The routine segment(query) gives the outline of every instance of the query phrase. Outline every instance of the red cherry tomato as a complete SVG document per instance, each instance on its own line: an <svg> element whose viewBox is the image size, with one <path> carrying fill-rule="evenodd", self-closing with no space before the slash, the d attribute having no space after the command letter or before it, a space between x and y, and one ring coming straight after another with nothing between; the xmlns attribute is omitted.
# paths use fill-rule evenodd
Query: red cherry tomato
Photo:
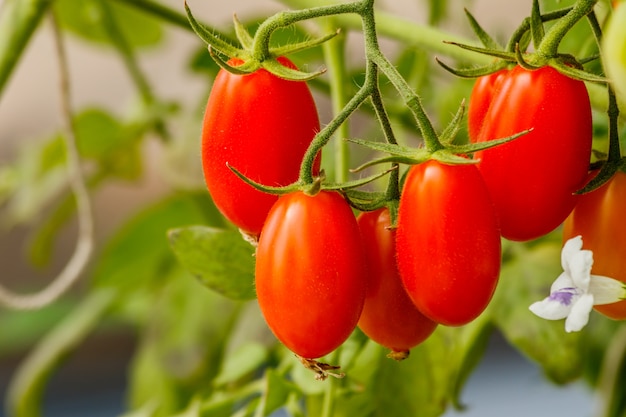
<svg viewBox="0 0 626 417"><path fill-rule="evenodd" d="M291 193L280 197L270 211L259 240L256 255L255 280L259 305L269 327L280 341L291 350L303 358L314 359L330 353L345 341L355 328L362 310L365 294L365 281L367 273L360 233L352 210L344 198L337 192L322 191L312 197L300 192Z"/></svg>
<svg viewBox="0 0 626 417"><path fill-rule="evenodd" d="M276 186L287 185L297 180L302 159L315 134L320 130L319 121L314 101L306 83L280 79L262 68L253 73L246 75L237 75L221 70L215 79L207 105L203 123L202 140L202 158L205 180L209 191L216 205L223 215L242 230L253 235L259 234L266 217L277 196L261 192L242 181L228 168L227 163L249 178L265 185ZM280 62L287 67L296 68L287 58L279 58ZM231 65L241 64L240 60L230 60ZM316 175L319 169L319 158L314 168Z"/></svg>
<svg viewBox="0 0 626 417"><path fill-rule="evenodd" d="M626 174L622 172L617 172L610 181L595 191L582 195L573 211L564 223L563 234L564 242L575 236L581 235L583 240L583 248L593 251L593 259L592 274L607 276L626 283L626 224L623 217L626 212ZM621 301L616 303L594 306L597 311L611 318L621 320L626 319L626 301Z"/></svg>
<svg viewBox="0 0 626 417"><path fill-rule="evenodd" d="M365 252L369 270L367 277L367 289L364 307L358 325L361 330L374 341L392 350L399 359L407 356L410 349L416 346L426 339L435 329L437 324L423 315L415 306L404 289L396 264L396 255L395 230L389 229L391 225L390 215L388 209L381 209L376 211L363 213L357 218L365 246Z"/></svg>
<svg viewBox="0 0 626 417"><path fill-rule="evenodd" d="M485 309L492 297L498 281L501 259L501 242L497 219L486 186L476 165L446 165L436 161L429 161L410 168L400 200L397 234L397 256L399 271L408 294L419 310L429 318L441 324L455 326L466 324L475 318Z"/></svg>
<svg viewBox="0 0 626 417"><path fill-rule="evenodd" d="M581 188L585 181L591 154L592 128L591 108L586 88L583 82L568 78L549 66L531 72L518 66L498 77L491 93L490 106L486 112L478 134L473 140L479 142L505 137L532 128L531 132L509 143L477 153L475 157L480 160L479 168L488 187L499 217L502 235L511 240L526 241L545 235L560 225L572 210L578 197L574 192Z"/></svg>

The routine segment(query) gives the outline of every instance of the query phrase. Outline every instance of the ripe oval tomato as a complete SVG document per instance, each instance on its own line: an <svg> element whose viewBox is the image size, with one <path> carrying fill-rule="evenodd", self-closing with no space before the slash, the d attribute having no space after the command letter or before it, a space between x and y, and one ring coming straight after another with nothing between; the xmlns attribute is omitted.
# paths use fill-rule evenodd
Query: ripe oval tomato
<svg viewBox="0 0 626 417"><path fill-rule="evenodd" d="M626 283L626 224L623 217L626 212L626 174L622 172L617 172L610 181L598 189L583 195L572 212L564 223L563 236L564 241L581 234L583 241L583 248L593 251L593 259L592 274L607 276ZM593 306L597 311L613 319L626 319L626 301L621 301L616 303Z"/></svg>
<svg viewBox="0 0 626 417"><path fill-rule="evenodd" d="M319 120L313 98L305 82L288 81L277 77L262 68L248 75L237 75L221 70L215 79L207 105L202 129L202 160L205 180L209 191L216 205L223 215L242 230L253 235L258 235L269 210L278 197L258 191L238 178L228 167L227 163L254 181L271 186L289 185L297 180L302 159L315 134L319 131ZM295 65L285 58L278 59L284 65L295 69ZM314 168L316 175L319 168L319 158ZM242 64L237 60L230 60L233 65Z"/></svg>
<svg viewBox="0 0 626 417"><path fill-rule="evenodd" d="M400 200L397 234L397 258L400 274L408 294L419 310L429 318L441 324L455 326L466 324L475 318L485 309L492 297L498 281L501 259L501 242L497 219L486 186L476 165L445 165L435 160L410 167Z"/></svg>
<svg viewBox="0 0 626 417"><path fill-rule="evenodd" d="M492 100L495 87L498 83L500 78L505 75L509 70L503 69L496 72L477 78L473 87L470 97L470 104L468 108L468 133L470 138L477 138Z"/></svg>
<svg viewBox="0 0 626 417"><path fill-rule="evenodd" d="M314 196L309 196L301 192L290 193L280 197L270 211L259 240L256 255L255 281L259 305L269 327L280 341L292 351L304 358L315 359L330 353L345 341L357 325L363 307L367 272L360 232L350 206L338 192L322 191Z"/></svg>
<svg viewBox="0 0 626 417"><path fill-rule="evenodd" d="M491 97L491 104L486 112L478 136L472 139L479 142L505 137L532 128L531 132L503 145L476 153L476 158L480 160L479 167L489 190L499 218L502 235L511 240L525 241L539 237L558 227L572 210L578 198L574 193L584 185L591 154L592 128L591 108L586 88L583 82L570 79L549 66L530 72L518 66L497 79Z"/></svg>
<svg viewBox="0 0 626 417"><path fill-rule="evenodd" d="M415 306L404 289L397 267L396 256L395 230L389 229L391 223L389 211L385 208L376 211L362 213L357 219L364 243L366 258L369 269L367 276L367 289L364 307L358 325L361 330L373 340L399 354L399 359L407 356L410 349L416 346L427 338L435 329L437 324L423 315Z"/></svg>

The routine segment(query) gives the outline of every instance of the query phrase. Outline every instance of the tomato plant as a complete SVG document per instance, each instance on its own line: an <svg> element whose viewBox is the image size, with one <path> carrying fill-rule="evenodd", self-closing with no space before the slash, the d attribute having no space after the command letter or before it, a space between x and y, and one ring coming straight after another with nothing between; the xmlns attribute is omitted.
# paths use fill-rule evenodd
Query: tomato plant
<svg viewBox="0 0 626 417"><path fill-rule="evenodd" d="M626 211L626 173L619 171L608 182L598 189L589 193L582 195L576 206L564 223L563 234L564 241L581 234L583 241L583 248L593 251L593 260L592 273L613 278L626 283L626 226L623 221L623 216ZM593 306L596 310L609 317L616 319L626 319L626 301L621 301L616 303Z"/></svg>
<svg viewBox="0 0 626 417"><path fill-rule="evenodd" d="M533 130L507 144L475 153L475 157L480 160L479 167L487 185L498 214L502 233L505 238L522 241L534 239L551 231L561 224L573 208L578 198L574 193L584 185L590 159L592 132L591 108L586 88L583 82L571 79L550 67L545 67L532 71L517 66L498 78L491 90L481 89L482 81L477 84L490 102L477 136L470 138L477 143L511 135L529 129ZM484 109L485 98L476 91L470 103L470 114L475 113L474 106ZM473 121L475 127L479 122Z"/></svg>
<svg viewBox="0 0 626 417"><path fill-rule="evenodd" d="M412 167L407 176L400 202L397 235L397 253L399 270L408 294L419 310L431 319L442 324L455 326L466 324L475 318L484 310L491 299L498 281L501 249L500 234L493 206L483 179L475 165L450 166L434 160Z"/></svg>
<svg viewBox="0 0 626 417"><path fill-rule="evenodd" d="M404 289L397 267L396 258L396 234L394 229L390 229L391 223L389 210L385 208L360 214L357 220L364 242L366 258L369 268L367 276L367 289L364 307L358 325L361 330L373 340L390 349L395 353L406 356L409 350L423 341L433 332L437 324L423 315L415 306Z"/></svg>
<svg viewBox="0 0 626 417"><path fill-rule="evenodd" d="M267 323L278 339L292 351L304 358L314 359L328 354L344 342L356 326L364 303L366 274L363 247L356 220L349 205L339 193L330 191L322 191L312 197L300 191L281 196L271 209L259 240L256 256L255 280L259 304Z"/></svg>
<svg viewBox="0 0 626 417"><path fill-rule="evenodd" d="M215 204L224 216L244 231L258 236L269 210L278 197L260 191L245 183L230 170L230 165L252 180L270 186L287 185L297 180L302 158L320 126L314 100L305 82L282 80L262 68L251 74L240 75L221 70L215 79L205 112L202 134L202 158L205 181ZM278 58L282 64L291 68L296 66L285 58ZM230 60L233 65L241 64L241 60ZM313 168L319 170L319 160Z"/></svg>

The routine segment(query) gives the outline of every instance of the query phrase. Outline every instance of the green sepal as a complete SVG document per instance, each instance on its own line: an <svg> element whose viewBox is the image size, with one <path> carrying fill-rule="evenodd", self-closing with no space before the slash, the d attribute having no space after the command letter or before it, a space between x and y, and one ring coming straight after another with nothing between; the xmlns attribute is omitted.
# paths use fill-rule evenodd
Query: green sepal
<svg viewBox="0 0 626 417"><path fill-rule="evenodd" d="M480 47L459 43L458 42L444 41L444 43L460 47L460 48L486 55L502 59L508 61L513 62L517 61L514 53L505 51L487 48Z"/></svg>
<svg viewBox="0 0 626 417"><path fill-rule="evenodd" d="M350 170L353 173L359 172L370 167L382 164L390 163L394 163L411 165L426 161L428 158L428 153L424 148L423 152L424 154L424 158L416 158L414 155L409 157L405 156L392 155L379 158L373 159L357 167Z"/></svg>
<svg viewBox="0 0 626 417"><path fill-rule="evenodd" d="M457 154L469 154L488 149L492 148L511 141L520 137L532 131L532 128L527 130L522 131L508 137L485 141L486 142L471 143L460 145L448 145L445 150L452 153Z"/></svg>
<svg viewBox="0 0 626 417"><path fill-rule="evenodd" d="M564 75L577 80L590 82L600 84L608 84L609 80L605 77L598 75L590 73L586 71L569 66L558 60L554 60L554 61L550 63L551 66Z"/></svg>
<svg viewBox="0 0 626 417"><path fill-rule="evenodd" d="M459 108L453 118L450 122L445 128L442 132L439 137L441 143L445 145L451 144L456 137L462 126L464 114L465 114L465 100L462 101Z"/></svg>
<svg viewBox="0 0 626 417"><path fill-rule="evenodd" d="M417 149L395 144L381 142L377 142L358 139L348 138L347 141L366 147L372 150L383 152L391 155L409 160L417 159L418 161L423 162L421 157L426 150L424 149Z"/></svg>
<svg viewBox="0 0 626 417"><path fill-rule="evenodd" d="M586 64L600 59L602 55L598 54L594 54L585 58L581 58L577 61L582 65L584 65Z"/></svg>
<svg viewBox="0 0 626 417"><path fill-rule="evenodd" d="M321 70L314 72L305 72L286 67L281 64L275 59L272 59L261 62L261 66L269 72L278 77L284 79L294 81L308 81L326 72L326 69L322 68Z"/></svg>
<svg viewBox="0 0 626 417"><path fill-rule="evenodd" d="M218 54L217 55L210 44L208 50L211 57L218 66L223 69L233 74L238 75L246 75L257 70L260 66L258 61L253 60L246 60L243 65L237 66L233 66L224 61Z"/></svg>
<svg viewBox="0 0 626 417"><path fill-rule="evenodd" d="M521 49L519 44L517 44L515 48L515 55L517 63L519 66L529 71L533 71L538 69L545 65L543 63L537 65L533 63L532 64L528 62L524 56L524 51Z"/></svg>
<svg viewBox="0 0 626 417"><path fill-rule="evenodd" d="M280 56L287 55L303 51L307 49L313 48L318 46L324 43L340 34L341 30L337 29L335 32L325 35L321 37L297 43L274 48L271 48L270 51L273 56Z"/></svg>
<svg viewBox="0 0 626 417"><path fill-rule="evenodd" d="M466 7L464 10L469 22L472 29L485 48L496 50L502 49L502 46L496 41L482 28L478 22Z"/></svg>
<svg viewBox="0 0 626 417"><path fill-rule="evenodd" d="M530 20L530 29L534 46L536 50L541 43L545 35L544 27L539 4L539 0L533 0L531 13Z"/></svg>
<svg viewBox="0 0 626 417"><path fill-rule="evenodd" d="M260 191L275 195L283 195L292 192L300 190L304 187L304 183L296 182L286 186L278 187L264 185L257 182L247 177L234 167L227 163L227 167L244 182L249 185Z"/></svg>
<svg viewBox="0 0 626 417"><path fill-rule="evenodd" d="M398 168L395 165L394 167L376 174L372 175L368 177L359 179L337 184L322 184L321 189L326 190L339 190L341 191L360 187L374 181L379 179Z"/></svg>
<svg viewBox="0 0 626 417"><path fill-rule="evenodd" d="M191 27L194 31L206 44L211 46L212 48L229 57L242 57L247 55L243 50L223 40L217 36L208 28L195 19L185 0L184 7Z"/></svg>
<svg viewBox="0 0 626 417"><path fill-rule="evenodd" d="M372 192L353 189L347 189L344 193L350 205L357 210L364 212L373 211L386 205L386 193L382 192Z"/></svg>
<svg viewBox="0 0 626 417"><path fill-rule="evenodd" d="M438 58L435 58L436 62L444 69L454 75L463 78L475 78L487 75L495 72L506 67L509 62L502 60L497 60L495 63L479 67L463 68L456 69L446 64Z"/></svg>
<svg viewBox="0 0 626 417"><path fill-rule="evenodd" d="M445 164L452 165L469 165L476 164L480 161L473 159L471 159L461 155L454 153L449 150L445 149L440 150L436 151L430 155L429 159L438 161Z"/></svg>
<svg viewBox="0 0 626 417"><path fill-rule="evenodd" d="M243 24L238 18L236 14L233 14L233 20L235 32L237 38L241 44L246 50L252 50L254 40L253 39L249 32Z"/></svg>

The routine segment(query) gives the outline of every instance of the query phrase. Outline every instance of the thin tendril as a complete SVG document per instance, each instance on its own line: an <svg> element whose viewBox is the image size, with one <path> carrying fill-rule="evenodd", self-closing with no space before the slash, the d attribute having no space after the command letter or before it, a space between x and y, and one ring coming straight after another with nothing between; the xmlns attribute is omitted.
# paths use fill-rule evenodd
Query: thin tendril
<svg viewBox="0 0 626 417"><path fill-rule="evenodd" d="M64 120L65 140L67 155L68 180L76 200L77 214L79 229L77 241L74 253L64 268L47 287L36 293L27 295L15 294L0 285L0 304L15 309L25 310L42 308L54 302L66 292L80 277L92 254L94 245L92 208L87 189L80 167L80 159L77 147L71 107L69 73L65 49L58 23L53 13L51 13L54 36L59 65L61 100L62 115Z"/></svg>

